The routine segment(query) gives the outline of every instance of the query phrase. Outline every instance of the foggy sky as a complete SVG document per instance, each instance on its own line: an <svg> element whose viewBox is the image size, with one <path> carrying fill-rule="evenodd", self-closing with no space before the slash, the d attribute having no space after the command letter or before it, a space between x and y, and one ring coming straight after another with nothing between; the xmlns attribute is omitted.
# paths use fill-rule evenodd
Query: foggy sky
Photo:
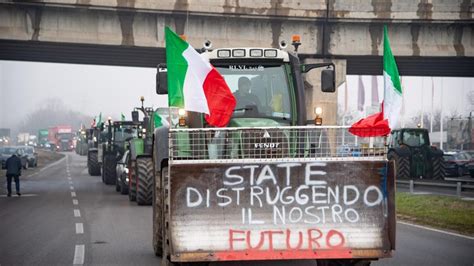
<svg viewBox="0 0 474 266"><path fill-rule="evenodd" d="M145 106L159 107L168 105L166 96L160 96L155 94L155 69L149 68L102 66L48 63L9 61L0 61L0 127L15 127L21 119L36 109L48 98L59 98L70 108L88 115L95 116L102 112L103 117L111 116L118 119L122 111L129 120L132 108L140 104L139 99L141 95L145 96ZM460 114L468 115L474 108L469 103L466 98L467 93L474 90L474 78L445 78L435 77L435 106L441 106L440 90L443 90L443 100L444 114L447 115L455 111ZM403 77L403 87L406 93L405 117L413 116L421 110L420 104L422 97L425 113L429 112L431 105L431 78L409 77ZM347 76L349 109L356 109L357 103L358 76ZM370 106L371 76L362 76L366 91L365 96L365 104ZM339 93L338 98L339 103L342 107L344 100L344 85L338 88ZM381 75L378 79L379 96L382 97L383 85Z"/></svg>

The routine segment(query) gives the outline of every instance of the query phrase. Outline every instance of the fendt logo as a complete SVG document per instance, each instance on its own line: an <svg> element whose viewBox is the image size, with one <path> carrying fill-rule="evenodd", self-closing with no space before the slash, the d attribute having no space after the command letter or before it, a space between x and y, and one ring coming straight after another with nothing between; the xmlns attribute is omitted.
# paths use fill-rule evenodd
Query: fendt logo
<svg viewBox="0 0 474 266"><path fill-rule="evenodd" d="M281 143L277 143L267 142L265 143L254 143L254 146L257 150L257 148L262 149L269 149L278 148L280 144ZM262 138L266 140L272 138L267 130L265 130L263 135Z"/></svg>
<svg viewBox="0 0 474 266"><path fill-rule="evenodd" d="M255 143L254 146L255 148L264 149L270 148L270 149L274 148L278 148L280 144L281 143Z"/></svg>

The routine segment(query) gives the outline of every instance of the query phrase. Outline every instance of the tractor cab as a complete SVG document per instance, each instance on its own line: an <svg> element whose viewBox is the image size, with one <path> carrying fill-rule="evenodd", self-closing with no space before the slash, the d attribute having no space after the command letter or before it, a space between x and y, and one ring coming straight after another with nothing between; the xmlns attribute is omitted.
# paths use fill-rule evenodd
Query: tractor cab
<svg viewBox="0 0 474 266"><path fill-rule="evenodd" d="M305 89L302 74L309 72L311 69L324 67L321 73L321 88L323 92L335 92L335 67L333 63L308 64L301 64L297 54L274 48L260 48L247 47L243 48L220 48L213 50L206 50L200 55L209 61L224 78L235 98L237 103L228 127L297 126L307 125L307 117L314 115L306 113ZM203 128L208 127L202 115L191 112L182 112L179 119L189 128ZM165 64L159 64L157 71L157 94L168 94L167 81L167 69ZM183 123L178 124L183 127Z"/></svg>
<svg viewBox="0 0 474 266"><path fill-rule="evenodd" d="M429 135L427 129L419 128L408 128L404 129L396 130L392 131L391 136L390 147L399 147L402 145L406 145L410 147L416 147L429 146L430 144Z"/></svg>

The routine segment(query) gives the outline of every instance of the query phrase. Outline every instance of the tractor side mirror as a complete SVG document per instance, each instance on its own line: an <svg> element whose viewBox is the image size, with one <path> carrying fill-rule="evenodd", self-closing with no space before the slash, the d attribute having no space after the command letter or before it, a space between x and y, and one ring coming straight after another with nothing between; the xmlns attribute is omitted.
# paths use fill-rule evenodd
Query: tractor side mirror
<svg viewBox="0 0 474 266"><path fill-rule="evenodd" d="M167 72L167 70L166 65L162 64L159 64L157 67L156 80L156 93L160 95L163 95L168 94Z"/></svg>
<svg viewBox="0 0 474 266"><path fill-rule="evenodd" d="M334 70L328 69L324 69L326 70L322 70L321 75L321 88L322 92L334 93L336 89L335 82L335 75Z"/></svg>
<svg viewBox="0 0 474 266"><path fill-rule="evenodd" d="M134 123L138 123L139 121L139 112L137 111L133 111L131 112L132 120Z"/></svg>
<svg viewBox="0 0 474 266"><path fill-rule="evenodd" d="M328 67L328 68L321 71L321 88L322 92L328 92L332 93L335 92L336 88L335 83L335 65L332 63L316 63L314 64L309 64L301 65L301 71L302 73L306 73L315 68Z"/></svg>

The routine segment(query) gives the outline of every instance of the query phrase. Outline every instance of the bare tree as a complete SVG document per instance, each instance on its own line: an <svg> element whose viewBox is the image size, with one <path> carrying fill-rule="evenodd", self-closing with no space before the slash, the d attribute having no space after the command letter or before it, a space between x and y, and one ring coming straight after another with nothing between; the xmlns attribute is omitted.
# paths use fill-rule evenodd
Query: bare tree
<svg viewBox="0 0 474 266"><path fill-rule="evenodd" d="M53 126L60 125L71 125L75 129L79 128L81 124L88 125L93 118L89 116L76 111L72 110L63 103L60 99L55 98L51 98L46 100L41 104L39 108L34 111L26 116L24 120L20 122L18 128L20 132L28 132L32 134L36 134L39 129L46 128Z"/></svg>

